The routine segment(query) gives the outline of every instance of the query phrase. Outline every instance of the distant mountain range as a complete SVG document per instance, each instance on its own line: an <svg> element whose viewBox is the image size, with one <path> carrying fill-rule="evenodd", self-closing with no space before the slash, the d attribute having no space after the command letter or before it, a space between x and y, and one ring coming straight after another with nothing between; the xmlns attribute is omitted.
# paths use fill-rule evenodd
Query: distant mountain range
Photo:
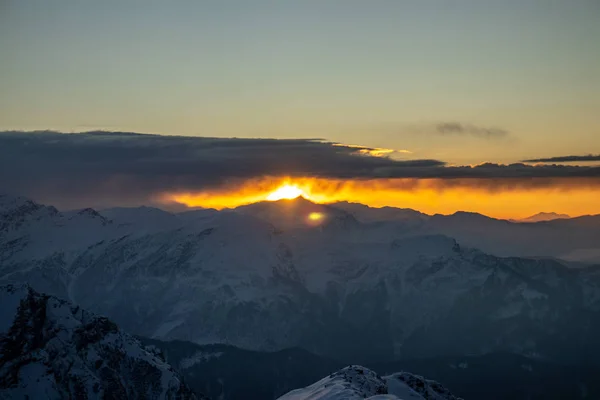
<svg viewBox="0 0 600 400"><path fill-rule="evenodd" d="M333 207L345 210L355 217L359 222L370 225L394 227L393 235L401 234L406 235L442 234L454 238L463 246L476 248L489 254L502 257L554 258L572 262L600 263L600 215L585 216L567 219L557 218L544 214L532 217L545 219L540 221L513 221L491 218L477 213L459 212L449 215L438 214L430 216L414 210L389 207L371 208L360 203L334 203Z"/></svg>
<svg viewBox="0 0 600 400"><path fill-rule="evenodd" d="M518 220L510 220L514 222L527 223L531 223L549 221L560 219L570 219L571 217L566 214L558 214L553 212L549 213L541 212L540 213L533 215L529 217Z"/></svg>

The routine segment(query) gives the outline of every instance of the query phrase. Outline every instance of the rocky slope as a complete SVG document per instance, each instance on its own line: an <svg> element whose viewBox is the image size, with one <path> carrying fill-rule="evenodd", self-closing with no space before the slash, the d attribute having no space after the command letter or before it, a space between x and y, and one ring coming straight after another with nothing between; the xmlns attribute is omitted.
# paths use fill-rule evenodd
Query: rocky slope
<svg viewBox="0 0 600 400"><path fill-rule="evenodd" d="M178 374L156 354L145 349L138 340L120 331L116 325L106 318L97 316L58 298L37 293L29 287L8 285L0 287L0 388L0 398L12 399L23 398L36 399L40 398L53 399L74 398L83 399L142 399L193 399L197 398L183 382Z"/></svg>

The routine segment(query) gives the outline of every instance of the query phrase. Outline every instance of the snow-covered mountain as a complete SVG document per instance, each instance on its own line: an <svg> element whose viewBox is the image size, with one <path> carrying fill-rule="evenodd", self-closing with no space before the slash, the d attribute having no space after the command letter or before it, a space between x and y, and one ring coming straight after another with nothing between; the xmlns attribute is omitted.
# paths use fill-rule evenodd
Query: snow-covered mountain
<svg viewBox="0 0 600 400"><path fill-rule="evenodd" d="M343 210L329 205L317 204L301 197L290 200L285 199L274 202L261 202L239 207L234 210L238 213L255 217L268 222L280 230L287 231L295 229L300 230L319 228L318 230L349 230L359 227L359 223L352 214Z"/></svg>
<svg viewBox="0 0 600 400"><path fill-rule="evenodd" d="M65 214L22 198L0 197L0 283L29 282L35 289L63 297L90 310L108 316L126 330L146 337L187 340L198 343L226 343L255 350L276 350L295 346L350 361L511 351L555 359L574 361L600 359L600 344L594 338L600 335L600 276L595 268L571 269L552 259L499 258L464 246L461 242L435 232L435 224L464 232L478 225L472 222L454 229L451 220L490 220L482 216L458 215L446 218L430 217L434 224L408 230L402 221L363 223L351 213L331 205L316 205L305 200L261 203L234 210L202 210L175 215L151 209L113 210L110 218L92 210ZM567 222L577 228L594 229L595 225L566 220L544 223ZM493 224L511 224L506 221L493 220Z"/></svg>
<svg viewBox="0 0 600 400"><path fill-rule="evenodd" d="M459 212L451 215L435 215L425 221L418 227L412 230L411 234L422 234L435 233L442 234L455 238L461 245L476 248L490 254L502 257L551 257L573 261L588 261L600 263L600 257L592 258L577 258L578 251L600 250L600 216L587 216L568 219L559 219L534 223L516 223L504 220L491 218L475 213Z"/></svg>
<svg viewBox="0 0 600 400"><path fill-rule="evenodd" d="M177 216L169 212L156 208L143 206L141 207L120 207L101 210L101 214L116 224L124 228L131 227L138 231L144 230L151 231L163 231L169 229L178 227L180 222Z"/></svg>
<svg viewBox="0 0 600 400"><path fill-rule="evenodd" d="M379 222L400 221L407 222L411 221L420 222L427 220L430 216L415 210L392 207L382 207L378 208L374 207L370 207L359 203L345 202L339 202L332 204L333 207L350 213L360 221L368 223L373 222Z"/></svg>
<svg viewBox="0 0 600 400"><path fill-rule="evenodd" d="M26 285L16 286L9 285L0 287L0 395L2 399L30 398L35 399L62 399L66 398L89 399L141 399L193 399L197 398L183 382L178 374L156 354L143 347L138 340L123 332L107 318L94 315L66 301L36 292Z"/></svg>
<svg viewBox="0 0 600 400"><path fill-rule="evenodd" d="M513 221L491 218L480 214L467 212L458 212L451 215L426 215L413 210L390 207L372 208L359 204L342 202L333 204L332 206L348 212L359 221L387 227L395 235L410 235L441 234L454 238L463 246L476 248L490 254L502 257L551 257L575 262L600 263L600 215L587 216L572 218L566 215L550 213L541 213L526 220Z"/></svg>
<svg viewBox="0 0 600 400"><path fill-rule="evenodd" d="M382 377L373 371L361 366L352 365L336 372L305 388L293 390L277 400L357 400L361 399L382 400L386 399L393 400L461 400L440 384L409 373L404 372Z"/></svg>

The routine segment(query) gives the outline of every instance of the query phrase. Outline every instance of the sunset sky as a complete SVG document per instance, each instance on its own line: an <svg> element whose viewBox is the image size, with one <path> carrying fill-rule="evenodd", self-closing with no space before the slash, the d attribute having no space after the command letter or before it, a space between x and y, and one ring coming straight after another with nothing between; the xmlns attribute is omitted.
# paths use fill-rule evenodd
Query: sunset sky
<svg viewBox="0 0 600 400"><path fill-rule="evenodd" d="M181 145L181 137L300 139L322 139L317 156L287 150L287 157L266 161L251 172L230 172L232 155L223 150L223 159L199 166L191 153L175 168L176 152L158 161L166 144L131 136L89 142L7 133L0 135L0 191L15 191L66 207L148 203L185 198L188 205L233 207L245 196L259 199L288 178L331 200L359 201L376 206L390 205L430 212L476 211L499 217L523 217L539 211L565 212L574 215L600 213L600 157L582 157L600 154L600 2L595 0L415 1L390 0L216 1L58 1L8 0L0 3L0 131L52 130L61 132L110 131L147 133L173 136L169 150ZM130 149L142 144L153 148L153 154L136 152L131 165L117 165L112 157L124 146ZM247 169L256 155L255 145L244 144L234 156L236 168ZM349 168L336 151L369 162ZM75 154L83 146L94 154L96 164ZM529 169L503 166L528 160ZM227 149L240 143L224 141L217 148ZM189 179L189 175L211 174L211 179ZM402 161L430 161L417 168ZM486 163L497 167L462 170ZM89 175L70 176L74 167ZM558 158L538 165L538 159ZM44 168L56 175L38 174ZM327 164L318 157L330 157Z"/></svg>

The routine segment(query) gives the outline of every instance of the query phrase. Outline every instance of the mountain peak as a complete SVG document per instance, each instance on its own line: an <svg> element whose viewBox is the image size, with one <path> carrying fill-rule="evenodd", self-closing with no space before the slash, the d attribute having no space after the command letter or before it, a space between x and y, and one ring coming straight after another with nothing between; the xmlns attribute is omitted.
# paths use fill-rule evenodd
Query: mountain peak
<svg viewBox="0 0 600 400"><path fill-rule="evenodd" d="M343 201L330 204L335 208L343 210L350 213L358 220L365 223L376 222L403 221L413 220L416 221L421 221L429 218L429 215L420 212L409 208L401 208L385 206L383 207L372 207L359 203Z"/></svg>
<svg viewBox="0 0 600 400"><path fill-rule="evenodd" d="M27 198L19 196L15 196L4 194L0 194L0 231L7 230L10 226L14 229L20 226L30 220L38 218L42 218L48 216L52 217L59 214L58 210L52 206L45 206L37 203Z"/></svg>
<svg viewBox="0 0 600 400"><path fill-rule="evenodd" d="M419 376L404 372L384 377L367 368L357 365L353 365L342 369L315 383L305 388L292 391L281 397L277 400L325 400L346 399L350 400L383 398L391 400L409 399L420 400L430 399L435 400L461 400L440 384L434 381L427 380Z"/></svg>
<svg viewBox="0 0 600 400"><path fill-rule="evenodd" d="M353 226L359 223L349 212L324 204L315 203L301 196L292 199L284 199L273 201L264 201L236 208L235 211L243 214L250 215L266 221L280 229L298 228L302 227L333 226L331 225Z"/></svg>
<svg viewBox="0 0 600 400"><path fill-rule="evenodd" d="M0 194L0 213L8 213L18 209L36 210L42 208L43 206L25 197L19 196L15 196L7 194Z"/></svg>
<svg viewBox="0 0 600 400"><path fill-rule="evenodd" d="M536 214L529 217L513 221L518 222L527 223L538 222L549 221L559 219L570 219L571 217L566 214L561 214L553 212L541 212Z"/></svg>
<svg viewBox="0 0 600 400"><path fill-rule="evenodd" d="M106 398L193 399L197 398L183 382L174 369L157 355L145 349L137 339L120 331L116 324L104 317L94 315L66 301L47 295L38 293L26 285L8 285L0 287L0 302L3 306L0 315L0 380L3 384L3 391L0 397L13 398Z"/></svg>

